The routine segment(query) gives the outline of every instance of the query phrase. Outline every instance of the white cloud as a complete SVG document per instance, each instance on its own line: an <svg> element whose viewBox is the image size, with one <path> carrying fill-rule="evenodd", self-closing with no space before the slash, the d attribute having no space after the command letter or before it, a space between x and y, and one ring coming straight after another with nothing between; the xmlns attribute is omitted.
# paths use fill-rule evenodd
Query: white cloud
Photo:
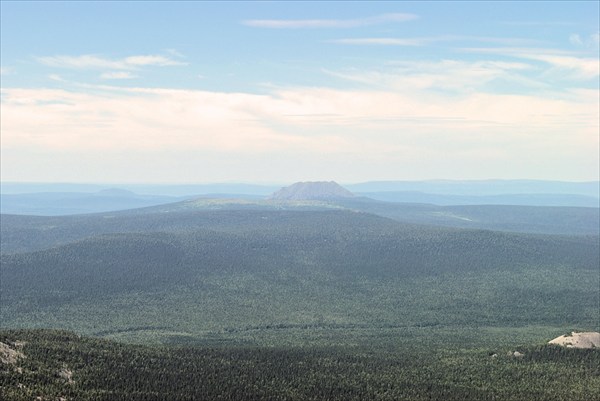
<svg viewBox="0 0 600 401"><path fill-rule="evenodd" d="M160 55L143 55L141 56L131 56L124 59L125 65L138 66L146 66L150 65L159 66L168 66L185 65L185 63L179 62Z"/></svg>
<svg viewBox="0 0 600 401"><path fill-rule="evenodd" d="M600 32L595 33L590 35L584 38L580 37L582 36L574 33L569 36L570 43L577 47L594 48L597 50L600 43Z"/></svg>
<svg viewBox="0 0 600 401"><path fill-rule="evenodd" d="M522 47L471 47L467 48L460 48L456 50L474 53L489 54L516 56L525 56L529 54L542 54L565 55L572 55L577 54L572 51L556 49L546 48Z"/></svg>
<svg viewBox="0 0 600 401"><path fill-rule="evenodd" d="M419 137L432 138L445 132L457 147L487 146L486 141L498 141L518 147L524 142L543 140L556 141L556 151L577 143L589 146L597 142L598 116L598 91L589 90L570 93L570 98L548 98L535 96L490 94L475 92L458 97L422 93L418 90L339 90L327 88L297 88L277 89L266 95L185 90L140 88L130 89L104 87L99 94L45 89L5 89L2 93L2 118L3 146L10 147L29 146L66 150L191 150L246 153L279 151L284 152L302 151L324 153L371 152L373 156L413 143L417 147L428 146ZM490 136L479 141L471 135L483 133ZM565 127L569 127L567 139Z"/></svg>
<svg viewBox="0 0 600 401"><path fill-rule="evenodd" d="M557 71L560 71L562 79L572 79L583 80L594 79L600 75L600 60L597 58L591 58L578 56L571 52L551 49L512 48L470 48L461 50L475 53L494 54L538 61L548 64Z"/></svg>
<svg viewBox="0 0 600 401"><path fill-rule="evenodd" d="M108 79L112 80L119 79L133 79L138 77L130 72L124 71L115 71L113 72L106 72L101 74L100 77L102 79Z"/></svg>
<svg viewBox="0 0 600 401"><path fill-rule="evenodd" d="M1 119L3 166L3 178L19 179L20 171L31 171L30 178L78 179L117 180L153 176L165 180L196 180L250 179L258 173L271 180L290 180L290 171L297 171L297 179L320 176L337 172L336 178L350 180L395 177L398 171L416 171L428 178L474 178L535 176L539 178L586 179L598 171L599 90L593 89L515 94L484 93L482 86L495 79L524 79L519 73L539 69L537 63L524 58L516 61L501 60L418 62L395 61L379 71L348 70L328 73L339 78L364 83L364 88L343 90L323 87L267 87L264 94L86 85L70 90L8 88L2 90ZM37 169L30 161L34 158L48 161ZM51 162L56 159L65 160L62 170L51 173L60 162ZM85 161L85 169L71 168Z"/></svg>
<svg viewBox="0 0 600 401"><path fill-rule="evenodd" d="M429 42L426 40L416 38L412 39L392 38L350 38L346 39L342 39L332 40L328 43L342 44L353 45L383 45L406 46L421 46Z"/></svg>
<svg viewBox="0 0 600 401"><path fill-rule="evenodd" d="M182 53L175 49L165 49L165 52L169 53L169 54L178 58L185 58L185 54L184 56Z"/></svg>
<svg viewBox="0 0 600 401"><path fill-rule="evenodd" d="M47 76L49 77L48 78L54 81L61 82L65 82L65 81L60 75L56 74L51 74Z"/></svg>
<svg viewBox="0 0 600 401"><path fill-rule="evenodd" d="M242 22L245 25L253 27L268 28L351 28L356 27L377 25L387 23L411 21L418 18L418 15L403 13L389 13L371 17L352 19L312 19L294 20L280 19L258 20L246 20Z"/></svg>
<svg viewBox="0 0 600 401"><path fill-rule="evenodd" d="M470 93L477 90L481 91L489 82L499 79L516 83L520 86L540 87L539 82L531 82L519 74L524 71L532 70L534 67L527 63L486 60L470 62L455 60L442 60L440 61L395 61L387 63L386 68L379 71L347 70L343 71L335 71L323 70L323 72L335 77L368 85L379 88L384 88L402 92L430 90L435 91L451 91L456 94Z"/></svg>
<svg viewBox="0 0 600 401"><path fill-rule="evenodd" d="M124 62L110 60L92 55L84 55L80 56L54 56L38 57L37 60L42 64L53 67L80 69L119 69L128 68Z"/></svg>
<svg viewBox="0 0 600 401"><path fill-rule="evenodd" d="M502 21L498 23L507 25L522 26L568 26L579 25L575 22L561 21Z"/></svg>
<svg viewBox="0 0 600 401"><path fill-rule="evenodd" d="M427 37L405 38L378 37L362 38L348 38L329 40L328 43L352 45L382 45L405 46L423 46L434 43L440 42L463 41L468 41L494 43L509 45L521 45L537 43L529 39L515 38L492 37L478 36L452 35L443 35L441 36Z"/></svg>
<svg viewBox="0 0 600 401"><path fill-rule="evenodd" d="M10 75L12 72L12 68L8 67L0 67L0 75L3 76Z"/></svg>
<svg viewBox="0 0 600 401"><path fill-rule="evenodd" d="M571 34L569 37L569 39L570 43L576 46L583 46L583 42L579 34Z"/></svg>
<svg viewBox="0 0 600 401"><path fill-rule="evenodd" d="M141 66L168 66L185 65L185 63L179 62L160 55L137 55L115 60L101 57L96 55L68 56L60 55L56 56L37 57L38 61L43 64L52 67L78 69L98 69L121 70L130 70L135 69Z"/></svg>
<svg viewBox="0 0 600 401"><path fill-rule="evenodd" d="M600 60L597 58L590 58L574 57L554 55L528 55L523 57L541 61L550 64L556 68L562 70L570 71L573 78L586 79L592 79L598 77L600 74Z"/></svg>

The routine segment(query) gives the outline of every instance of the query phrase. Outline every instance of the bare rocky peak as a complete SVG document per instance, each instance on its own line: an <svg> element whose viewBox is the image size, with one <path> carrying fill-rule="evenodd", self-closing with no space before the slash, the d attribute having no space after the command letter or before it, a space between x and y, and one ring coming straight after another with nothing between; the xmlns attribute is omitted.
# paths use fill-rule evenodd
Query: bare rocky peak
<svg viewBox="0 0 600 401"><path fill-rule="evenodd" d="M596 332L573 332L569 335L565 335L561 336L549 341L550 344L554 344L564 346L570 348L600 348L600 333Z"/></svg>
<svg viewBox="0 0 600 401"><path fill-rule="evenodd" d="M0 364L14 364L21 358L25 358L25 355L19 350L24 343L18 342L11 344L6 344L0 341Z"/></svg>
<svg viewBox="0 0 600 401"><path fill-rule="evenodd" d="M268 199L275 200L325 200L354 197L354 194L333 181L321 181L319 182L299 182L287 187L285 187L272 194Z"/></svg>

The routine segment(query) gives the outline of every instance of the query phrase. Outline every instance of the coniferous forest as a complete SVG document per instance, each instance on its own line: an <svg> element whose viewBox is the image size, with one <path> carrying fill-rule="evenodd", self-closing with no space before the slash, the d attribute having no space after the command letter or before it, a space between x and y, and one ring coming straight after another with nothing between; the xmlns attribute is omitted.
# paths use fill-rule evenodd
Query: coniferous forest
<svg viewBox="0 0 600 401"><path fill-rule="evenodd" d="M0 340L6 344L14 344L17 339L24 345L16 345L26 356L10 367L2 366L0 395L7 400L31 400L40 395L45 399L102 400L332 400L521 400L591 400L600 398L600 352L596 349L568 349L557 346L542 345L518 347L523 356L508 355L507 347L459 349L451 347L429 349L425 342L408 348L386 349L384 344L343 347L311 346L275 347L224 346L214 347L148 346L125 344L83 337L64 331L37 330L27 331L1 331Z"/></svg>
<svg viewBox="0 0 600 401"><path fill-rule="evenodd" d="M137 400L432 400L588 400L600 398L600 351L596 349L570 349L546 344L551 339L571 331L597 331L599 292L598 236L519 233L417 225L356 211L293 207L288 210L231 207L218 210L175 206L165 219L165 207L112 214L42 218L3 215L3 238L1 302L3 362L0 380L2 399Z"/></svg>

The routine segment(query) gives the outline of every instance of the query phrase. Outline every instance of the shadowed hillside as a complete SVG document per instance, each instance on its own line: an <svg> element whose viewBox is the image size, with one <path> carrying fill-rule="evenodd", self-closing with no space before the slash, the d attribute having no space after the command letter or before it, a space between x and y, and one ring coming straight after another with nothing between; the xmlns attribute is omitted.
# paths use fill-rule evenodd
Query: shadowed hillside
<svg viewBox="0 0 600 401"><path fill-rule="evenodd" d="M367 344L349 348L333 347L264 347L232 345L225 347L154 347L131 345L82 337L63 331L37 330L0 331L0 346L21 355L8 363L0 362L0 398L13 401L28 401L37 398L85 401L212 400L337 400L341 401L384 400L435 400L476 401L488 399L556 401L560 400L587 401L600 397L598 369L600 354L598 350L572 350L554 346L532 345L519 347L519 359L512 356L511 348L497 345L487 349L480 344L468 349L437 348L425 337L418 338L412 346L402 342L393 347L380 337ZM491 356L490 349L498 352Z"/></svg>

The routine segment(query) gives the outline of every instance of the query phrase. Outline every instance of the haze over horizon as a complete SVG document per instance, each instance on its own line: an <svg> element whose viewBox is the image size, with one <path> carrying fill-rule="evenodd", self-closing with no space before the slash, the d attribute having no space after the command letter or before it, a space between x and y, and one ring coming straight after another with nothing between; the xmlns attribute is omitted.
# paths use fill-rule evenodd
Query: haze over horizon
<svg viewBox="0 0 600 401"><path fill-rule="evenodd" d="M599 2L314 2L177 2L90 3L86 2L2 2L1 6L1 182L148 183L292 183L298 181L331 181L354 183L377 180L425 180L538 179L582 182L599 180L600 80Z"/></svg>

